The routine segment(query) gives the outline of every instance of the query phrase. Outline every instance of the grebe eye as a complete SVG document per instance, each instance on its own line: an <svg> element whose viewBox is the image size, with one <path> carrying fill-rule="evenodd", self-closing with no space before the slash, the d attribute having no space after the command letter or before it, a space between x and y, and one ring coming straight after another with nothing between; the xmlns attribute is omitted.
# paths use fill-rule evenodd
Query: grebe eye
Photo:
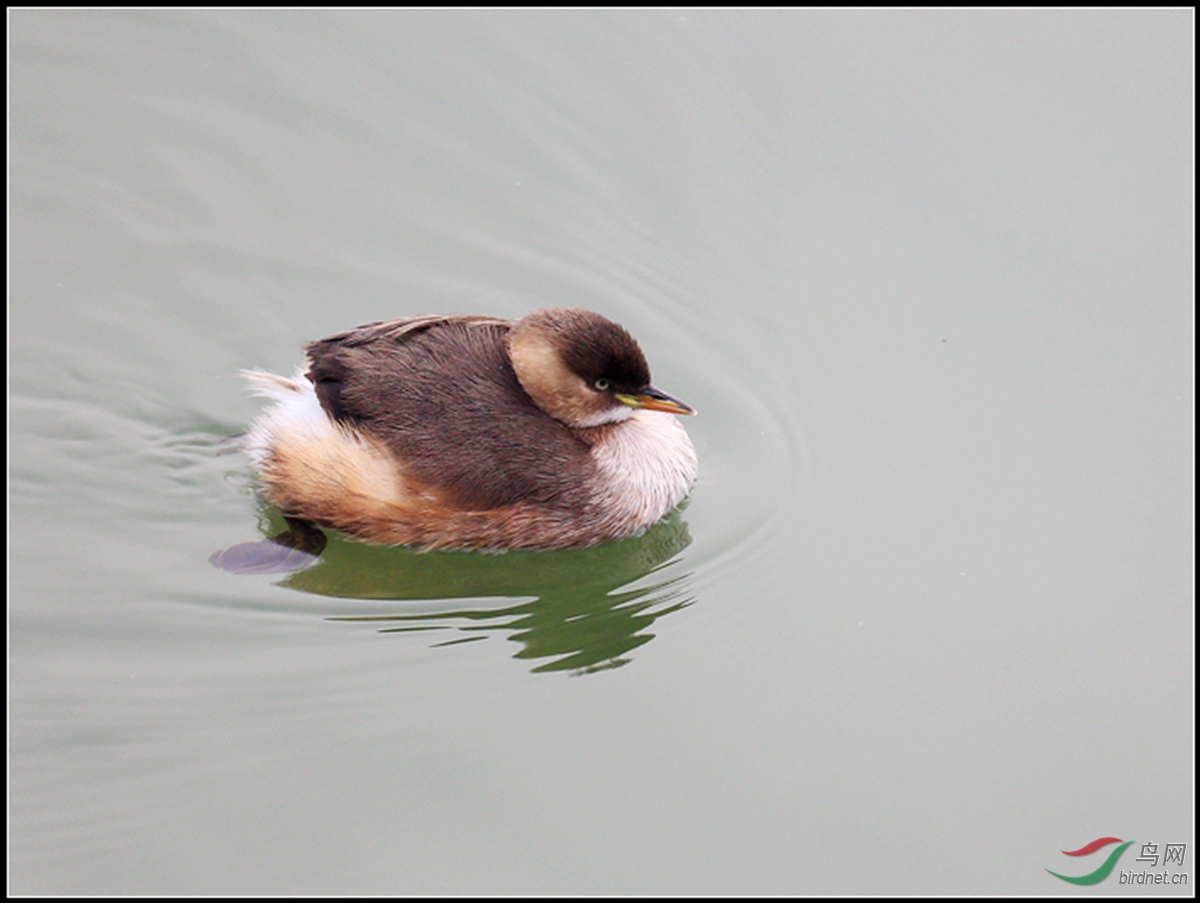
<svg viewBox="0 0 1200 903"><path fill-rule="evenodd" d="M596 379L593 384L595 389L599 391L607 391L610 387L610 382L605 378Z"/></svg>

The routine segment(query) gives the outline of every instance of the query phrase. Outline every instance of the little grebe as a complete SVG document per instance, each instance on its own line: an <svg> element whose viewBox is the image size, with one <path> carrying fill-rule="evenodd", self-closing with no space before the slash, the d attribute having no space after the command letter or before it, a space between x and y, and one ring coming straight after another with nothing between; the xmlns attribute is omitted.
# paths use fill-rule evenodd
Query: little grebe
<svg viewBox="0 0 1200 903"><path fill-rule="evenodd" d="M698 467L693 444L674 414L693 414L694 409L653 387L644 354L627 330L599 315L582 309L539 310L515 322L484 316L419 316L366 325L307 345L309 368L290 379L261 371L245 372L255 392L277 402L257 419L246 436L245 447L259 474L264 497L290 518L329 526L368 542L436 548L573 548L626 537L656 522L681 502L695 481Z"/></svg>

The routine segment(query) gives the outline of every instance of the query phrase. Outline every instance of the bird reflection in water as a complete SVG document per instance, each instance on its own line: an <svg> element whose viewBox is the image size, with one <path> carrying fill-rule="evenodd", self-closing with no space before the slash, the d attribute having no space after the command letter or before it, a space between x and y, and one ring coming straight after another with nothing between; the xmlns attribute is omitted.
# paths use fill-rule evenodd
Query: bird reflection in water
<svg viewBox="0 0 1200 903"><path fill-rule="evenodd" d="M303 592L345 599L371 600L369 611L329 617L336 622L370 625L383 634L437 633L433 647L453 646L501 635L521 645L514 658L538 662L532 671L582 674L619 667L631 661L629 653L655 638L649 627L658 619L693 604L688 575L670 567L692 540L679 510L639 536L582 550L544 551L515 551L499 554L453 551L418 552L409 549L371 546L334 537L314 566L288 576L278 585Z"/></svg>

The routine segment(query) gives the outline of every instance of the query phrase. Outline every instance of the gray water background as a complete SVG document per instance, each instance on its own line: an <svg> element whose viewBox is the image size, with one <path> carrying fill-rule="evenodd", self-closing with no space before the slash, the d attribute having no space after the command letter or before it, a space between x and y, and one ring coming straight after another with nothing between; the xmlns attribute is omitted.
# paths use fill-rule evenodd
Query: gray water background
<svg viewBox="0 0 1200 903"><path fill-rule="evenodd" d="M1194 840L1193 414L1194 18L1192 11L141 12L16 10L9 15L9 887L15 893L1075 893L1044 870L1084 874L1108 852L1075 861L1060 853L1106 835L1147 843ZM623 323L642 341L659 385L700 409L689 421L702 476L685 511L641 538L583 553L426 556L335 540L317 567L293 577L234 577L209 566L209 553L277 527L229 442L260 408L233 374L247 366L291 372L306 341L371 320L451 310L508 316L558 304L591 307Z"/></svg>

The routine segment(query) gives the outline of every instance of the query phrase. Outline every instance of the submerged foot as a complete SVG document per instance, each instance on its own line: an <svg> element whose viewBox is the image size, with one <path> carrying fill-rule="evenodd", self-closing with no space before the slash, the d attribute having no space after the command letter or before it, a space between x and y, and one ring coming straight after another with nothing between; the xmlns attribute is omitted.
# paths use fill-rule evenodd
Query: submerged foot
<svg viewBox="0 0 1200 903"><path fill-rule="evenodd" d="M230 573L247 574L292 573L306 568L316 560L327 544L326 535L310 522L285 517L289 529L275 536L258 541L242 543L214 552L210 557L210 563Z"/></svg>

